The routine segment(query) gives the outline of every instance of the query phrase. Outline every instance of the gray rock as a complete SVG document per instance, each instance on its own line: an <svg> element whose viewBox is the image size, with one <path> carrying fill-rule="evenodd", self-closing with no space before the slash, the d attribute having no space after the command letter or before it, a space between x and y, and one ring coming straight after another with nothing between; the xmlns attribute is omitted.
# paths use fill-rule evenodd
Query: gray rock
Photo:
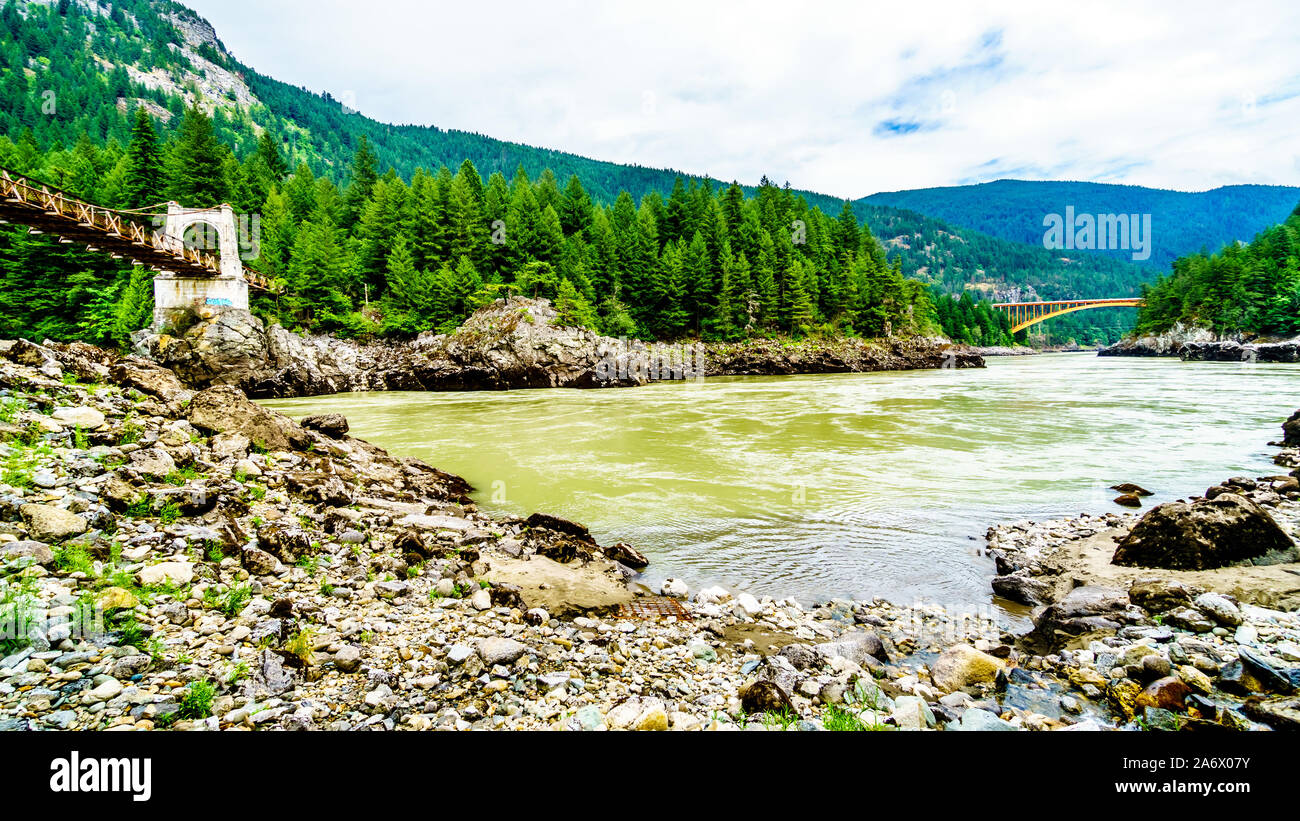
<svg viewBox="0 0 1300 821"><path fill-rule="evenodd" d="M58 507L38 504L21 505L20 513L31 538L36 541L54 543L85 533L88 529L88 524L85 518Z"/></svg>
<svg viewBox="0 0 1300 821"><path fill-rule="evenodd" d="M488 666L499 664L511 664L529 651L527 646L513 639L498 637L491 637L481 640L477 645L477 651L484 664Z"/></svg>
<svg viewBox="0 0 1300 821"><path fill-rule="evenodd" d="M67 425L79 427L85 430L95 430L104 424L105 420L104 414L95 408L80 406L78 407L64 407L56 408L51 414L53 418Z"/></svg>
<svg viewBox="0 0 1300 821"><path fill-rule="evenodd" d="M985 710L976 708L969 708L963 713L960 722L955 725L948 725L949 730L982 732L991 731L1017 731L1015 726Z"/></svg>
<svg viewBox="0 0 1300 821"><path fill-rule="evenodd" d="M345 673L352 673L359 669L362 658L362 654L359 648L351 645L347 645L340 649L334 656L334 661L336 668Z"/></svg>
<svg viewBox="0 0 1300 821"><path fill-rule="evenodd" d="M1235 627L1243 624L1243 618L1241 612L1235 604L1224 596L1214 593L1204 593L1194 599L1194 604L1197 608L1220 624L1229 627Z"/></svg>
<svg viewBox="0 0 1300 821"><path fill-rule="evenodd" d="M156 481L164 479L176 470L176 464L173 458L161 447L136 450L128 456L129 467L141 475Z"/></svg>

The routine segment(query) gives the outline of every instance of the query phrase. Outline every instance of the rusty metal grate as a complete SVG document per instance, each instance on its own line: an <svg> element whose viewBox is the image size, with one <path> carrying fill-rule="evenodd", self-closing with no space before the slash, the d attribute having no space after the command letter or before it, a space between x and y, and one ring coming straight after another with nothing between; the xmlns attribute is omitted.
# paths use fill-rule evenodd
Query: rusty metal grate
<svg viewBox="0 0 1300 821"><path fill-rule="evenodd" d="M691 620L690 614L682 605L680 601L673 597L646 597L634 599L631 603L624 603L619 606L618 617L623 618L653 620L675 617L680 620L687 621Z"/></svg>

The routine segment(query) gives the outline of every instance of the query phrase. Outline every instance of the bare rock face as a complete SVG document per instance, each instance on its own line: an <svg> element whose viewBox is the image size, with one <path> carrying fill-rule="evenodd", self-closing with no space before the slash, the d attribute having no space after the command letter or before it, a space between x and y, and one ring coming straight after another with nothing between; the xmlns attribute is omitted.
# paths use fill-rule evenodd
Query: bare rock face
<svg viewBox="0 0 1300 821"><path fill-rule="evenodd" d="M537 388L552 387L598 387L615 384L645 384L647 368L629 367L626 358L638 356L616 341L588 330L558 325L556 313L548 301L513 297L480 309L452 334L434 336L422 335L413 346L422 359L416 371L421 385L428 390ZM625 359L621 368L616 365L620 355Z"/></svg>
<svg viewBox="0 0 1300 821"><path fill-rule="evenodd" d="M1236 493L1222 493L1214 498L1197 500L1191 503L1177 502L1160 505L1146 514L1120 543L1111 562L1118 565L1188 570L1203 570L1241 564L1262 564L1297 560L1296 545L1264 509L1246 497Z"/></svg>
<svg viewBox="0 0 1300 821"><path fill-rule="evenodd" d="M173 371L187 384L197 387L216 385L240 385L254 373L264 368L268 357L266 332L263 322L248 311L210 306L176 313L168 332L145 336L137 346L147 352L149 359Z"/></svg>
<svg viewBox="0 0 1300 821"><path fill-rule="evenodd" d="M187 384L196 388L224 385L235 386L254 398L317 395L354 391L387 390L483 390L546 387L595 387L646 383L644 363L628 362L644 356L619 342L584 329L561 326L548 301L512 297L480 309L452 334L424 335L410 342L378 342L362 345L350 340L295 334L277 325L268 326L248 311L220 306L207 306L178 313L167 333L140 335L136 351L176 373Z"/></svg>
<svg viewBox="0 0 1300 821"><path fill-rule="evenodd" d="M1169 330L1160 334L1122 340L1098 352L1100 356L1172 356L1177 354L1180 348L1190 343L1211 343L1216 341L1214 333L1207 329L1187 326L1182 323L1177 323Z"/></svg>

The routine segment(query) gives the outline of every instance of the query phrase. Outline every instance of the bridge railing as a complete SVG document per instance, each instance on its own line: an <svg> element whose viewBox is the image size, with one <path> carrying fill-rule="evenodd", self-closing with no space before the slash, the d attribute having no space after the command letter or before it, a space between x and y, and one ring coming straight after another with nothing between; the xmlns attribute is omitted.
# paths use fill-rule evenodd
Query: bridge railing
<svg viewBox="0 0 1300 821"><path fill-rule="evenodd" d="M222 273L219 257L200 250L185 247L184 243L169 237L161 231L152 230L126 213L84 202L52 187L0 169L0 196L10 202L42 210L46 216L66 219L75 222L79 227L95 229L138 246L151 248L170 255L189 265L206 269L216 275Z"/></svg>

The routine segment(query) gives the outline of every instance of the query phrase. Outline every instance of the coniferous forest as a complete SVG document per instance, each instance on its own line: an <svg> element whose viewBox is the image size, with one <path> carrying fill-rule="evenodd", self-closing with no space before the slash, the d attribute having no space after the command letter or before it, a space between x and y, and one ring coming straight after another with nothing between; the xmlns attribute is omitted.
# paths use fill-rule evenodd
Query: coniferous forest
<svg viewBox="0 0 1300 821"><path fill-rule="evenodd" d="M1220 336L1287 336L1300 333L1300 207L1287 220L1262 232L1250 244L1233 244L1214 254L1201 253L1182 257L1174 262L1173 271L1142 291L1147 304L1140 310L1136 331L1140 333L1159 333L1169 330L1177 323L1210 329Z"/></svg>
<svg viewBox="0 0 1300 821"><path fill-rule="evenodd" d="M624 191L607 207L594 202L575 175L562 184L548 170L532 180L521 167L510 181L498 173L483 181L471 161L402 179L392 170L382 173L367 140L362 137L345 186L314 175L304 162L290 173L273 140L264 139L242 158L217 138L209 115L191 105L172 139L161 140L148 113L137 108L127 146L98 148L85 136L71 148L42 149L27 130L17 144L0 137L0 163L40 179L56 178L68 193L111 207L138 208L170 199L195 208L228 201L239 211L260 215L260 253L249 263L279 287L258 297L257 310L289 327L352 336L401 335L455 327L472 311L506 293L553 299L565 321L611 334L657 339L826 334L884 336L934 331L930 294L921 283L906 279L847 205L834 219L766 180L750 198L736 184L720 191L680 180L666 199L653 192L636 201ZM0 317L0 331L121 342L146 313L147 278L139 272L105 270L104 263L16 227L4 233L5 286L26 298L8 301Z"/></svg>
<svg viewBox="0 0 1300 821"><path fill-rule="evenodd" d="M1061 267L1045 251L951 228L917 214L840 201L769 184L741 187L668 171L611 164L460 132L376 123L329 98L275 81L233 61L217 40L190 49L169 19L196 19L184 6L159 0L123 0L91 11L81 3L31 4L5 0L0 15L0 163L106 206L137 207L169 199L203 206L227 200L243 213L260 215L265 258L251 263L285 284L281 297L260 300L257 310L290 326L364 336L446 327L484 300L509 290L554 297L569 318L605 331L655 337L737 338L745 335L941 331L962 342L990 338L991 308L976 322L949 295L962 293L974 277L983 285L1023 281L1046 299L1101 294L1135 287L1127 268L1101 258ZM119 344L149 316L149 277L97 256L8 229L0 239L6 287L23 296L0 309L2 333ZM1084 342L1117 338L1125 326L1082 314L1054 321L1052 331ZM239 79L217 98L205 97L190 80L199 68ZM182 86L140 82L140 72L171 77ZM865 215L889 233L878 241L861 221ZM910 279L939 286L933 293Z"/></svg>

